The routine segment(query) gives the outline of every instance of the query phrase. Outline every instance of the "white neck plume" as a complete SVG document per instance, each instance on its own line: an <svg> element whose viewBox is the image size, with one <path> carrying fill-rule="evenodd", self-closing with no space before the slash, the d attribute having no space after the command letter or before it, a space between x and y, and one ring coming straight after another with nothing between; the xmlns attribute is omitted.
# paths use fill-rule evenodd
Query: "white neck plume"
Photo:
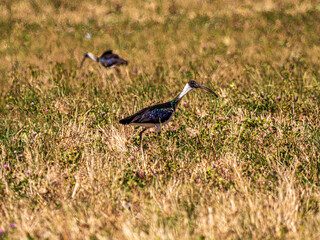
<svg viewBox="0 0 320 240"><path fill-rule="evenodd" d="M91 59L95 61L97 61L97 58L91 53L87 53L87 56Z"/></svg>
<svg viewBox="0 0 320 240"><path fill-rule="evenodd" d="M194 88L191 88L189 84L187 83L184 88L182 92L179 94L177 98L180 99L186 94Z"/></svg>

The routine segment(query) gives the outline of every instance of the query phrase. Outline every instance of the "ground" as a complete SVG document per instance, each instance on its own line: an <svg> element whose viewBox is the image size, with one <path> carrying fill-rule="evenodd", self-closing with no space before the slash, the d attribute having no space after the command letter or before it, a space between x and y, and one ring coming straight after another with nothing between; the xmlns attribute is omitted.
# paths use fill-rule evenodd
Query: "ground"
<svg viewBox="0 0 320 240"><path fill-rule="evenodd" d="M277 0L209 1L174 0L122 1L115 0L75 1L6 0L0 3L0 216L0 239L320 239L319 186L320 152L319 107L320 99L319 64L320 48L320 5L318 1ZM191 79L214 90L220 97L215 98L207 92L196 89L183 98L171 123L164 127L160 136L150 129L144 136L144 157L139 150L139 127L119 125L119 120L147 106L172 100ZM128 61L130 65L108 70L90 60L85 61L83 69L78 69L84 53L89 52L98 55L109 48Z"/></svg>

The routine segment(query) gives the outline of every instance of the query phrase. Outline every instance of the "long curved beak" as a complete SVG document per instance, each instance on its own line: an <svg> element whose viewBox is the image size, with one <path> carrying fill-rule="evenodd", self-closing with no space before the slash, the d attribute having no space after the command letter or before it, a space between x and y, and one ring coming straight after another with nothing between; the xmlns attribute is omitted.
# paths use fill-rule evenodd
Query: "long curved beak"
<svg viewBox="0 0 320 240"><path fill-rule="evenodd" d="M218 97L218 96L215 92L208 88L200 84L197 84L200 86L198 87L208 91L214 95L216 96L214 97Z"/></svg>
<svg viewBox="0 0 320 240"><path fill-rule="evenodd" d="M89 55L85 54L81 62L79 69L81 69L86 58L88 58L88 56Z"/></svg>

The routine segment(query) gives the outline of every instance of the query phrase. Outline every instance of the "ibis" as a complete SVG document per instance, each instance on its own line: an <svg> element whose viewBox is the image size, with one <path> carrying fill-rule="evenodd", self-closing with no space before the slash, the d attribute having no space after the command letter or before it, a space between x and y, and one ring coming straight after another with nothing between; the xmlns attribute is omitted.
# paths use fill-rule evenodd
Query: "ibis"
<svg viewBox="0 0 320 240"><path fill-rule="evenodd" d="M190 91L194 89L199 88L206 90L213 94L215 97L219 97L215 92L208 88L192 80L187 83L181 93L177 97L170 101L165 103L159 104L144 108L138 112L133 115L120 120L119 123L125 125L140 126L144 129L139 133L140 139L140 144L141 150L143 153L142 142L142 136L145 131L150 128L155 127L157 128L157 131L160 135L161 127L171 121L178 104L184 96Z"/></svg>
<svg viewBox="0 0 320 240"><path fill-rule="evenodd" d="M80 68L82 68L84 61L88 58L92 59L92 60L97 62L101 64L103 67L108 68L113 68L119 65L127 65L128 63L129 62L121 58L116 54L114 54L112 50L107 50L109 51L105 51L100 57L96 57L91 53L85 53L81 63Z"/></svg>

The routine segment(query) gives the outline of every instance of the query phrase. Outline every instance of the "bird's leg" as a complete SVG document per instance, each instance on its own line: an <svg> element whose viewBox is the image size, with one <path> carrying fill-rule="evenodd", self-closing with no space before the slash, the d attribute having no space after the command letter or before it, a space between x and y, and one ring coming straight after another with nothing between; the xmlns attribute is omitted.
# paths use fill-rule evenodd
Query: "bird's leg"
<svg viewBox="0 0 320 240"><path fill-rule="evenodd" d="M161 132L161 125L159 125L161 124L157 125L157 131L159 135Z"/></svg>
<svg viewBox="0 0 320 240"><path fill-rule="evenodd" d="M143 132L144 132L149 128L145 128L139 133L140 139L140 146L142 154L143 156L143 151L142 138Z"/></svg>
<svg viewBox="0 0 320 240"><path fill-rule="evenodd" d="M157 137L157 139L159 143L159 138L161 131L161 126L159 123L157 126L156 124L157 130L157 134L158 132Z"/></svg>

